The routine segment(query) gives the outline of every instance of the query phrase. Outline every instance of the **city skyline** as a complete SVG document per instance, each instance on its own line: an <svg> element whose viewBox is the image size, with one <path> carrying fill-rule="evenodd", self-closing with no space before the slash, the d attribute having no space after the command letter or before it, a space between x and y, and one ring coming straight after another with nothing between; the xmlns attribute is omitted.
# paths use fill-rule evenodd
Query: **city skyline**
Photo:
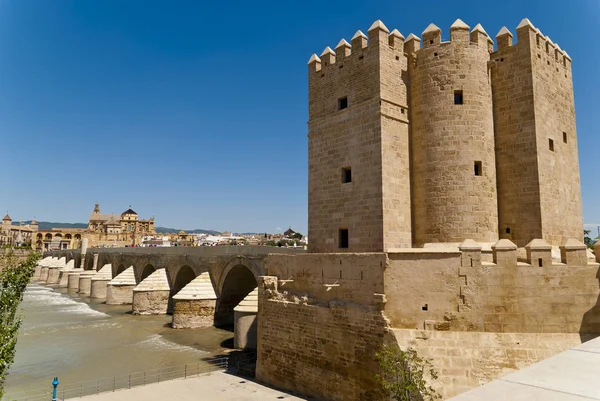
<svg viewBox="0 0 600 401"><path fill-rule="evenodd" d="M594 114L599 84L594 74L600 63L600 56L589 50L587 37L592 41L600 13L600 4L587 0L565 10L558 2L505 2L501 9L474 8L473 1L431 5L343 2L289 4L263 3L233 7L218 4L202 5L182 1L176 7L157 2L84 2L0 1L0 123L4 152L0 162L2 170L3 206L15 221L32 219L65 222L84 222L97 200L103 211L119 213L130 205L142 216L156 215L158 226L240 232L272 232L290 226L299 232L307 233L307 89L306 64L312 52L319 54L327 46L333 47L342 37L349 41L358 27L365 32L374 20L381 19L389 28L419 35L432 21L441 28L444 39L449 37L449 25L458 17L472 27L480 22L493 39L503 25L513 32L521 19L527 17L572 56L584 221L594 232L600 217L593 204L600 191L595 185Z"/></svg>

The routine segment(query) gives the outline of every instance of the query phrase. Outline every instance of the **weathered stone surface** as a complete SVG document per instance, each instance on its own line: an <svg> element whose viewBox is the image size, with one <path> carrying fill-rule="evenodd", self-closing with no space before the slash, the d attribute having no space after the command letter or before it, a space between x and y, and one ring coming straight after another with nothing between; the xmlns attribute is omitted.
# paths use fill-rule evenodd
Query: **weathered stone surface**
<svg viewBox="0 0 600 401"><path fill-rule="evenodd" d="M89 296L91 292L91 284L93 276L97 273L94 271L87 271L85 272L80 274L79 280L78 293L81 296Z"/></svg>
<svg viewBox="0 0 600 401"><path fill-rule="evenodd" d="M92 279L91 284L90 298L95 299L105 299L107 296L107 286L111 279L98 279L96 280Z"/></svg>
<svg viewBox="0 0 600 401"><path fill-rule="evenodd" d="M85 270L81 269L74 269L74 270L68 273L68 289L71 291L78 291L79 287L79 282L80 274Z"/></svg>
<svg viewBox="0 0 600 401"><path fill-rule="evenodd" d="M243 349L256 349L257 345L256 320L256 316L258 312L258 288L256 288L246 296L234 309L234 348Z"/></svg>
<svg viewBox="0 0 600 401"><path fill-rule="evenodd" d="M173 301L173 311L172 328L196 328L212 326L213 325L216 300L212 299L199 299L195 300L189 299L176 299L174 296Z"/></svg>
<svg viewBox="0 0 600 401"><path fill-rule="evenodd" d="M110 305L127 304L132 304L133 300L133 290L136 285L124 285L126 284L114 285L109 283L106 288L107 293L106 298L106 304Z"/></svg>
<svg viewBox="0 0 600 401"><path fill-rule="evenodd" d="M166 314L168 309L170 292L167 290L151 290L149 291L139 290L135 287L133 291L133 303L132 308L134 314L144 315L161 314Z"/></svg>
<svg viewBox="0 0 600 401"><path fill-rule="evenodd" d="M60 269L57 267L52 267L54 268L49 268L48 272L48 276L46 282L49 284L57 284L59 283L59 279Z"/></svg>

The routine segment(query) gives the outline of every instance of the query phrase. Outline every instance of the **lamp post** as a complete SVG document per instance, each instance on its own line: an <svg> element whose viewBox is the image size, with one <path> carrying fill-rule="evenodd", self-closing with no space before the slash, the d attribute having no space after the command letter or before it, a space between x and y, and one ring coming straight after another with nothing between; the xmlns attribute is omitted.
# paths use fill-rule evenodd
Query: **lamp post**
<svg viewBox="0 0 600 401"><path fill-rule="evenodd" d="M52 401L57 401L57 388L59 384L58 378L56 377L55 377L52 383L53 387L53 396Z"/></svg>

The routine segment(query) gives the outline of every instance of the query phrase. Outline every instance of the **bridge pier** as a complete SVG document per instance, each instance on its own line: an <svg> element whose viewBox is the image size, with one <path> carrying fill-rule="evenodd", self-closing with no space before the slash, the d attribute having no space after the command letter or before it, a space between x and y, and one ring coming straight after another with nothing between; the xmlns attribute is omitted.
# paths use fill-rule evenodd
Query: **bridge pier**
<svg viewBox="0 0 600 401"><path fill-rule="evenodd" d="M215 306L217 298L208 272L202 273L189 283L173 297L172 328L196 328L212 326L214 321Z"/></svg>
<svg viewBox="0 0 600 401"><path fill-rule="evenodd" d="M59 287L63 287L64 288L68 287L68 275L70 271L74 270L74 268L75 260L70 260L63 269L60 269L59 274Z"/></svg>
<svg viewBox="0 0 600 401"><path fill-rule="evenodd" d="M91 282L92 278L96 275L96 271L92 270L90 271L85 271L80 274L79 278L79 282L78 293L82 296L90 296L91 290Z"/></svg>
<svg viewBox="0 0 600 401"><path fill-rule="evenodd" d="M39 281L45 282L46 281L47 281L49 273L49 266L42 266L40 273Z"/></svg>
<svg viewBox="0 0 600 401"><path fill-rule="evenodd" d="M48 274L46 281L49 284L58 284L59 280L59 276L60 270L66 266L66 259L67 258L63 257L59 259L57 263L52 266L49 267Z"/></svg>
<svg viewBox="0 0 600 401"><path fill-rule="evenodd" d="M255 350L257 347L257 324L258 302L258 288L256 288L246 296L234 309L234 348L241 349L251 349Z"/></svg>
<svg viewBox="0 0 600 401"><path fill-rule="evenodd" d="M160 268L152 273L133 289L133 301L132 308L134 314L146 315L157 314L166 314L169 306L170 288L165 268Z"/></svg>
<svg viewBox="0 0 600 401"><path fill-rule="evenodd" d="M105 299L107 295L107 285L112 279L112 264L106 264L100 269L96 275L92 277L91 282L90 298L95 299Z"/></svg>
<svg viewBox="0 0 600 401"><path fill-rule="evenodd" d="M75 269L74 269L68 273L68 284L67 286L69 291L72 291L77 292L79 289L79 282L80 274L84 271L81 269L77 268Z"/></svg>
<svg viewBox="0 0 600 401"><path fill-rule="evenodd" d="M136 285L136 283L133 266L131 266L114 278L107 284L107 295L106 304L116 305L121 304L132 304L133 298L133 290Z"/></svg>
<svg viewBox="0 0 600 401"><path fill-rule="evenodd" d="M33 275L32 278L36 280L39 280L41 273L41 271L42 267L47 265L52 259L52 257L46 257L41 260L37 264Z"/></svg>

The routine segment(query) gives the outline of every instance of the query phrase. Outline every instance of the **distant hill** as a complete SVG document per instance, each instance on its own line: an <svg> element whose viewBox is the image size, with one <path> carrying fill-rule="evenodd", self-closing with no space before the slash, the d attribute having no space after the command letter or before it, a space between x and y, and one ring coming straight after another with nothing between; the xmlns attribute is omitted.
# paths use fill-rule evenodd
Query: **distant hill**
<svg viewBox="0 0 600 401"><path fill-rule="evenodd" d="M87 228L89 224L83 223L69 223L53 222L39 221L38 224L39 224L38 229L41 230L50 230L54 228ZM202 234L219 234L219 232L213 230L195 229L193 230L183 230L187 233ZM157 233L178 233L182 229L177 229L162 227L156 227ZM31 223L31 221L24 221L23 224L27 224ZM13 224L18 224L18 222L13 222Z"/></svg>
<svg viewBox="0 0 600 401"><path fill-rule="evenodd" d="M198 234L220 234L220 232L212 230L198 229L195 229L191 230L182 230L187 233ZM162 227L156 227L157 234L158 233L177 233L183 229L177 229Z"/></svg>
<svg viewBox="0 0 600 401"><path fill-rule="evenodd" d="M53 222L39 221L38 224L38 229L41 230L50 230L53 228L58 228L56 227L65 228L87 228L89 224L81 223L67 223ZM26 221L22 223L24 224L28 224L32 222L31 221ZM18 224L18 222L13 222L13 224Z"/></svg>

